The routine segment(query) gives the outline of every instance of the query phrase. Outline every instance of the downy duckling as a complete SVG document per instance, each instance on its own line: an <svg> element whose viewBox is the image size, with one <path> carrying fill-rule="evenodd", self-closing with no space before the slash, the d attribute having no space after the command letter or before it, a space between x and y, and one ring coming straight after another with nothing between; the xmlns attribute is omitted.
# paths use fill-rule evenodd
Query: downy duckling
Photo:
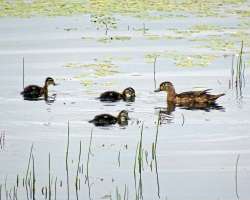
<svg viewBox="0 0 250 200"><path fill-rule="evenodd" d="M44 86L42 87L35 85L30 85L24 88L24 90L19 94L23 95L24 99L31 100L35 100L43 96L44 96L46 100L48 97L48 87L49 85L53 85L55 86L56 84L53 78L49 77L47 77L45 81Z"/></svg>
<svg viewBox="0 0 250 200"><path fill-rule="evenodd" d="M121 100L133 102L135 99L135 90L131 87L127 87L129 88L124 89L122 93L121 93L114 91L107 91L101 94L99 98L101 102L102 101L108 101L113 102Z"/></svg>
<svg viewBox="0 0 250 200"><path fill-rule="evenodd" d="M127 125L129 120L128 113L126 110L122 110L118 115L117 117L113 116L109 114L101 114L94 117L94 119L90 120L89 123L93 123L96 126L107 126L112 125L117 123L122 126Z"/></svg>

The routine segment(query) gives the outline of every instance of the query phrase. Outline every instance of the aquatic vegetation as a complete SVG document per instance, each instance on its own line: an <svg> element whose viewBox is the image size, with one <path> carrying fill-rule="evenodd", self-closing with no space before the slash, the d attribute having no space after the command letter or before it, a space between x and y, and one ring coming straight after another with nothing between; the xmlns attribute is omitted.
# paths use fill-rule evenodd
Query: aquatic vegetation
<svg viewBox="0 0 250 200"><path fill-rule="evenodd" d="M146 54L145 57L146 62L149 63L154 63L156 58L157 58L157 57L162 55L162 53L149 53L151 54Z"/></svg>
<svg viewBox="0 0 250 200"><path fill-rule="evenodd" d="M229 80L229 88L234 89L235 89L236 97L237 98L242 98L243 96L243 89L245 86L246 81L245 76L245 72L246 64L244 60L243 59L244 52L243 51L243 40L241 43L240 51L238 55L237 56L236 65L233 64L235 64L234 59L234 55L233 57L231 71L231 80Z"/></svg>
<svg viewBox="0 0 250 200"><path fill-rule="evenodd" d="M100 38L96 41L100 42L107 43L114 41L124 41L131 40L131 37L129 36L115 36L107 37L108 36Z"/></svg>
<svg viewBox="0 0 250 200"><path fill-rule="evenodd" d="M108 35L108 31L114 29L118 28L117 27L117 21L115 17L107 15L100 14L98 15L91 15L91 22L95 24L97 29L98 30L104 28L105 30L105 35Z"/></svg>
<svg viewBox="0 0 250 200"><path fill-rule="evenodd" d="M199 55L191 54L189 55L181 54L177 52L164 52L162 53L158 53L146 54L145 56L146 62L151 63L153 63L154 62L156 57L160 56L163 59L169 59L173 60L176 66L179 67L203 67L207 66L217 58L219 56L211 55Z"/></svg>
<svg viewBox="0 0 250 200"><path fill-rule="evenodd" d="M119 73L118 68L115 64L113 64L111 59L107 59L101 60L96 59L95 58L94 63L83 64L77 63L69 63L65 65L65 67L72 68L84 68L83 72L82 72L76 77L80 82L82 84L86 87L91 87L95 84L97 84L96 82L96 78L99 78L113 75ZM103 85L103 84L107 86L113 84L109 81L101 84Z"/></svg>
<svg viewBox="0 0 250 200"><path fill-rule="evenodd" d="M6 136L6 132L1 130L0 133L0 150L4 150L5 146Z"/></svg>
<svg viewBox="0 0 250 200"><path fill-rule="evenodd" d="M202 67L207 66L213 61L217 58L217 56L211 55L181 55L173 54L168 56L172 59L173 59L176 65L176 66L181 67L195 67L193 66Z"/></svg>
<svg viewBox="0 0 250 200"><path fill-rule="evenodd" d="M227 40L224 38L219 37L217 38L213 38L212 40L208 40L208 45L205 45L205 47L210 48L214 50L216 50L227 51L231 49L235 49L235 45L233 41L230 41L228 38Z"/></svg>
<svg viewBox="0 0 250 200"><path fill-rule="evenodd" d="M209 31L211 30L215 31L213 30L220 30L223 28L221 27L216 25L210 24L198 24L193 26L192 26L190 31L195 32Z"/></svg>
<svg viewBox="0 0 250 200"><path fill-rule="evenodd" d="M247 31L237 31L237 32L230 35L230 39L233 41L234 41L235 44L237 44L241 41L244 41L244 46L246 47L250 47L250 33Z"/></svg>
<svg viewBox="0 0 250 200"><path fill-rule="evenodd" d="M162 36L154 34L155 35L151 34L145 34L145 37L150 40L157 40L161 39Z"/></svg>
<svg viewBox="0 0 250 200"><path fill-rule="evenodd" d="M140 1L132 0L121 1L111 0L80 0L76 1L58 0L49 1L43 0L35 0L31 1L19 0L14 1L2 0L0 3L0 16L12 16L27 17L36 15L57 16L61 16L81 14L104 14L117 13L131 15L137 17L148 17L152 19L158 19L164 17L164 15L155 15L152 11L161 12L168 12L168 17L175 16L182 16L188 13L195 14L202 17L211 16L223 15L226 13L222 13L218 7L237 4L241 4L246 3L246 0L228 0L218 1L214 0L202 1L192 0L186 1L182 0L180 1L176 1L172 0L168 1L138 0ZM246 11L247 12L243 12L243 16L248 16L250 12Z"/></svg>
<svg viewBox="0 0 250 200"><path fill-rule="evenodd" d="M97 58L94 63L87 64L71 63L66 64L65 67L73 68L77 67L78 68L83 68L88 69L90 70L80 76L83 78L84 78L87 76L91 76L91 75L95 77L100 77L112 75L116 73L118 73L117 68L117 66L113 64L111 60L100 60L100 62Z"/></svg>

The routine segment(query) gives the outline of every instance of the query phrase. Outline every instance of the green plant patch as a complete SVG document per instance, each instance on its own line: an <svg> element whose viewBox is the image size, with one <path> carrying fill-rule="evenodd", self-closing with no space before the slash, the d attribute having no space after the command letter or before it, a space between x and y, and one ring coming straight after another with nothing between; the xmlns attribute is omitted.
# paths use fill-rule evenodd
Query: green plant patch
<svg viewBox="0 0 250 200"><path fill-rule="evenodd" d="M109 43L113 41L124 41L131 40L131 37L129 36L104 36L106 37L102 37L97 40L99 42L105 43Z"/></svg>
<svg viewBox="0 0 250 200"><path fill-rule="evenodd" d="M81 84L82 84L86 87L91 87L96 83L95 79L98 78L109 76L119 73L117 69L118 67L112 63L111 59L100 60L96 59L95 59L93 63L79 64L81 63L69 63L65 65L65 67L72 68L83 68L84 70L79 75L75 77L76 79L80 80Z"/></svg>
<svg viewBox="0 0 250 200"><path fill-rule="evenodd" d="M53 0L49 1L45 0L35 0L31 1L19 0L15 0L11 1L7 0L2 0L0 3L0 16L12 16L27 17L36 15L53 16L64 16L80 14L94 14L101 15L112 14L116 13L129 15L143 18L147 17L151 17L151 19L157 19L164 17L164 15L156 15L152 12L167 12L169 16L174 16L178 15L182 16L186 13L193 14L204 17L209 16L216 16L224 14L219 7L230 5L238 4L242 4L246 2L246 0L225 0L221 1L213 0L202 1L192 0L178 0L180 1L170 0L166 1L166 0L159 1L151 0L128 0L124 1L110 0L77 0L73 1L65 0ZM247 10L238 14L244 16L249 16L249 11Z"/></svg>
<svg viewBox="0 0 250 200"><path fill-rule="evenodd" d="M145 57L146 62L151 63L153 63L156 57L160 57L162 60L162 58L169 59L173 60L176 66L179 67L205 67L212 63L216 58L217 60L217 56L213 55L184 55L177 52L164 52L162 53L156 53L146 54Z"/></svg>
<svg viewBox="0 0 250 200"><path fill-rule="evenodd" d="M212 63L217 57L218 56L210 55L184 55L176 54L172 53L174 54L168 54L167 57L168 57L173 60L174 60L175 65L178 67L205 67Z"/></svg>

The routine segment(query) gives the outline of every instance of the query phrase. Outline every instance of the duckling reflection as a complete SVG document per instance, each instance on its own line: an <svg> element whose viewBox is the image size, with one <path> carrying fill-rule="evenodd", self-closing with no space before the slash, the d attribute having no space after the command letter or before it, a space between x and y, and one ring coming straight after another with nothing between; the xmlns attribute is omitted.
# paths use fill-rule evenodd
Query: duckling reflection
<svg viewBox="0 0 250 200"><path fill-rule="evenodd" d="M128 120L130 119L126 110L122 110L118 115L117 117L113 116L109 114L103 114L97 115L93 118L95 119L90 120L89 123L93 123L96 126L106 126L113 125L117 123L121 126L125 126L128 125Z"/></svg>
<svg viewBox="0 0 250 200"><path fill-rule="evenodd" d="M135 90L131 87L127 87L129 88L124 89L122 93L121 93L114 91L107 91L101 94L99 98L101 102L102 101L106 101L113 102L117 101L122 100L129 102L134 102L135 100Z"/></svg>
<svg viewBox="0 0 250 200"><path fill-rule="evenodd" d="M58 85L55 82L53 78L49 77L48 76L45 80L44 86L42 87L35 85L30 85L24 88L24 89L20 94L23 96L24 100L28 100L32 101L41 100L49 101L51 100L49 96L48 95L48 89L49 85ZM41 97L45 96L44 97L44 98Z"/></svg>
<svg viewBox="0 0 250 200"><path fill-rule="evenodd" d="M56 101L56 95L54 92L52 95L48 95L46 99L44 99L46 103L50 105Z"/></svg>

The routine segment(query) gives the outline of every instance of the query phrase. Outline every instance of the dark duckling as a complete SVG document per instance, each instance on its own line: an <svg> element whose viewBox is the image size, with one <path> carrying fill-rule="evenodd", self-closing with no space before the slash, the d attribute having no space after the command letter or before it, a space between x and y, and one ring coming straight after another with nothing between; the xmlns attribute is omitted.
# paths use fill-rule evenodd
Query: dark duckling
<svg viewBox="0 0 250 200"><path fill-rule="evenodd" d="M117 117L113 116L109 114L101 114L94 117L94 119L90 120L89 123L92 123L96 126L105 126L112 125L117 123L122 126L128 124L129 117L128 116L128 112L126 110L122 110L118 115Z"/></svg>
<svg viewBox="0 0 250 200"><path fill-rule="evenodd" d="M135 99L135 90L131 87L127 87L129 88L124 89L122 93L121 93L114 91L107 91L101 94L99 98L101 102L102 101L108 101L113 102L121 100L133 102Z"/></svg>
<svg viewBox="0 0 250 200"><path fill-rule="evenodd" d="M48 97L48 87L49 85L53 85L55 86L56 84L53 78L49 77L47 77L45 81L44 86L42 87L35 85L30 85L24 88L24 90L19 94L23 95L24 99L28 99L33 100L37 99L43 96L43 94L46 100Z"/></svg>
<svg viewBox="0 0 250 200"><path fill-rule="evenodd" d="M216 95L209 94L208 91L210 91L210 89L199 91L190 91L177 94L173 85L171 82L162 82L160 85L159 89L155 90L155 92L166 91L167 93L167 102L171 102L177 105L178 106L196 107L200 105L202 105L204 108L204 105L207 105L214 104L215 100L222 96L225 95L224 93Z"/></svg>

